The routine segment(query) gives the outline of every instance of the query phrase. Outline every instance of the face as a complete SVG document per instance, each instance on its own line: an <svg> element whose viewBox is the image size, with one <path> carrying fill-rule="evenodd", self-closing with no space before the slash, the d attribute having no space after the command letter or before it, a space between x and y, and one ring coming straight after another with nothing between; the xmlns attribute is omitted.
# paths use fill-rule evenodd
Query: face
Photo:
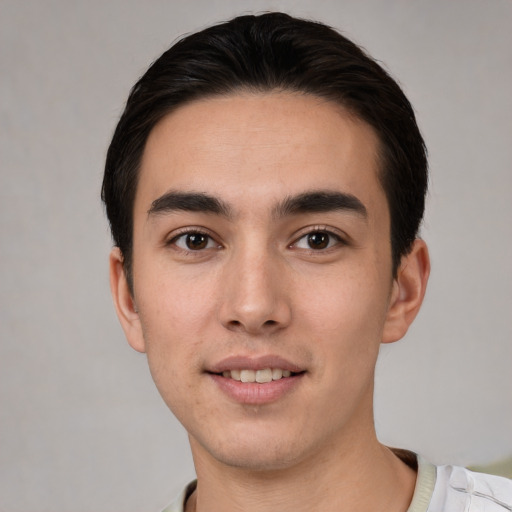
<svg viewBox="0 0 512 512"><path fill-rule="evenodd" d="M152 130L144 152L134 209L133 302L123 278L121 260L115 250L111 259L112 283L121 321L132 347L147 353L150 369L162 397L190 434L194 457L232 466L257 469L285 467L327 452L335 445L352 444L372 430L372 401L374 368L380 343L400 338L406 327L397 320L396 305L405 297L397 280L392 280L389 211L377 175L377 138L371 128L333 104L311 96L288 93L233 95L194 102L168 115Z"/></svg>

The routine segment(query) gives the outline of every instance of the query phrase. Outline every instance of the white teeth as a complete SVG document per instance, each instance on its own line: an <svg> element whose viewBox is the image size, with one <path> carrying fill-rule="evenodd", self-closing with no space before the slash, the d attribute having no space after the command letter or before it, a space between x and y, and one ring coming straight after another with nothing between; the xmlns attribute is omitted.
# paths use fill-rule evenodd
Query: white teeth
<svg viewBox="0 0 512 512"><path fill-rule="evenodd" d="M241 370L227 370L222 372L223 377L228 378L246 383L267 383L273 380L279 380L291 376L291 371L278 368L271 369L267 368L255 371L247 369Z"/></svg>
<svg viewBox="0 0 512 512"><path fill-rule="evenodd" d="M241 370L240 373L241 381L246 383L249 382L255 382L255 373L257 373L253 370Z"/></svg>
<svg viewBox="0 0 512 512"><path fill-rule="evenodd" d="M257 369L255 378L256 382L260 383L264 383L271 382L272 380L272 370L270 369L265 369L263 370L258 370Z"/></svg>
<svg viewBox="0 0 512 512"><path fill-rule="evenodd" d="M279 380L283 375L283 370L278 368L276 368L272 370L272 379L275 380Z"/></svg>

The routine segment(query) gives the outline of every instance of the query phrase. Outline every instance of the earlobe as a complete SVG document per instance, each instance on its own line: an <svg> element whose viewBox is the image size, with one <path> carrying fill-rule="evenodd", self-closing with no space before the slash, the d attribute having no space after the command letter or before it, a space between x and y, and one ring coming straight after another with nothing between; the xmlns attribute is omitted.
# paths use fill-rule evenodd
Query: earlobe
<svg viewBox="0 0 512 512"><path fill-rule="evenodd" d="M132 348L140 352L145 352L145 345L138 311L129 287L125 272L123 261L123 257L119 248L114 246L110 254L110 284L112 296L118 317L128 342Z"/></svg>
<svg viewBox="0 0 512 512"><path fill-rule="evenodd" d="M397 341L403 337L419 311L425 294L430 270L430 261L427 246L423 240L417 239L414 243L411 251L403 257L394 282L389 307L383 332L382 343L388 343Z"/></svg>

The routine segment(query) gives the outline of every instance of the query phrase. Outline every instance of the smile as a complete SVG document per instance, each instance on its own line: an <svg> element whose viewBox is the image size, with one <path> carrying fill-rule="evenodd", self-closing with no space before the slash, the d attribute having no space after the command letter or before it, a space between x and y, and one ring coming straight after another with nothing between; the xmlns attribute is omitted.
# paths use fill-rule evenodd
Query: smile
<svg viewBox="0 0 512 512"><path fill-rule="evenodd" d="M227 370L222 372L223 377L244 383L267 383L289 377L293 374L291 371L278 368L266 368L264 369L254 370L250 369L234 370Z"/></svg>

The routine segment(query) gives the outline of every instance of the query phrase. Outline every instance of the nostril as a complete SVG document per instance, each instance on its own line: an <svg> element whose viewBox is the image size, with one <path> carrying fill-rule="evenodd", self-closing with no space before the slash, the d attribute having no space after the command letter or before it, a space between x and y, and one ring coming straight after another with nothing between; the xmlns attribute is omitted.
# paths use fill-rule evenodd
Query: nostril
<svg viewBox="0 0 512 512"><path fill-rule="evenodd" d="M246 330L252 332L260 331L262 328L264 332L265 331L270 330L274 328L279 325L279 322L275 320L268 320L262 323L264 324L253 325L249 322L245 323L243 321L235 320L230 320L227 325L228 329L235 330L242 330L240 329Z"/></svg>

